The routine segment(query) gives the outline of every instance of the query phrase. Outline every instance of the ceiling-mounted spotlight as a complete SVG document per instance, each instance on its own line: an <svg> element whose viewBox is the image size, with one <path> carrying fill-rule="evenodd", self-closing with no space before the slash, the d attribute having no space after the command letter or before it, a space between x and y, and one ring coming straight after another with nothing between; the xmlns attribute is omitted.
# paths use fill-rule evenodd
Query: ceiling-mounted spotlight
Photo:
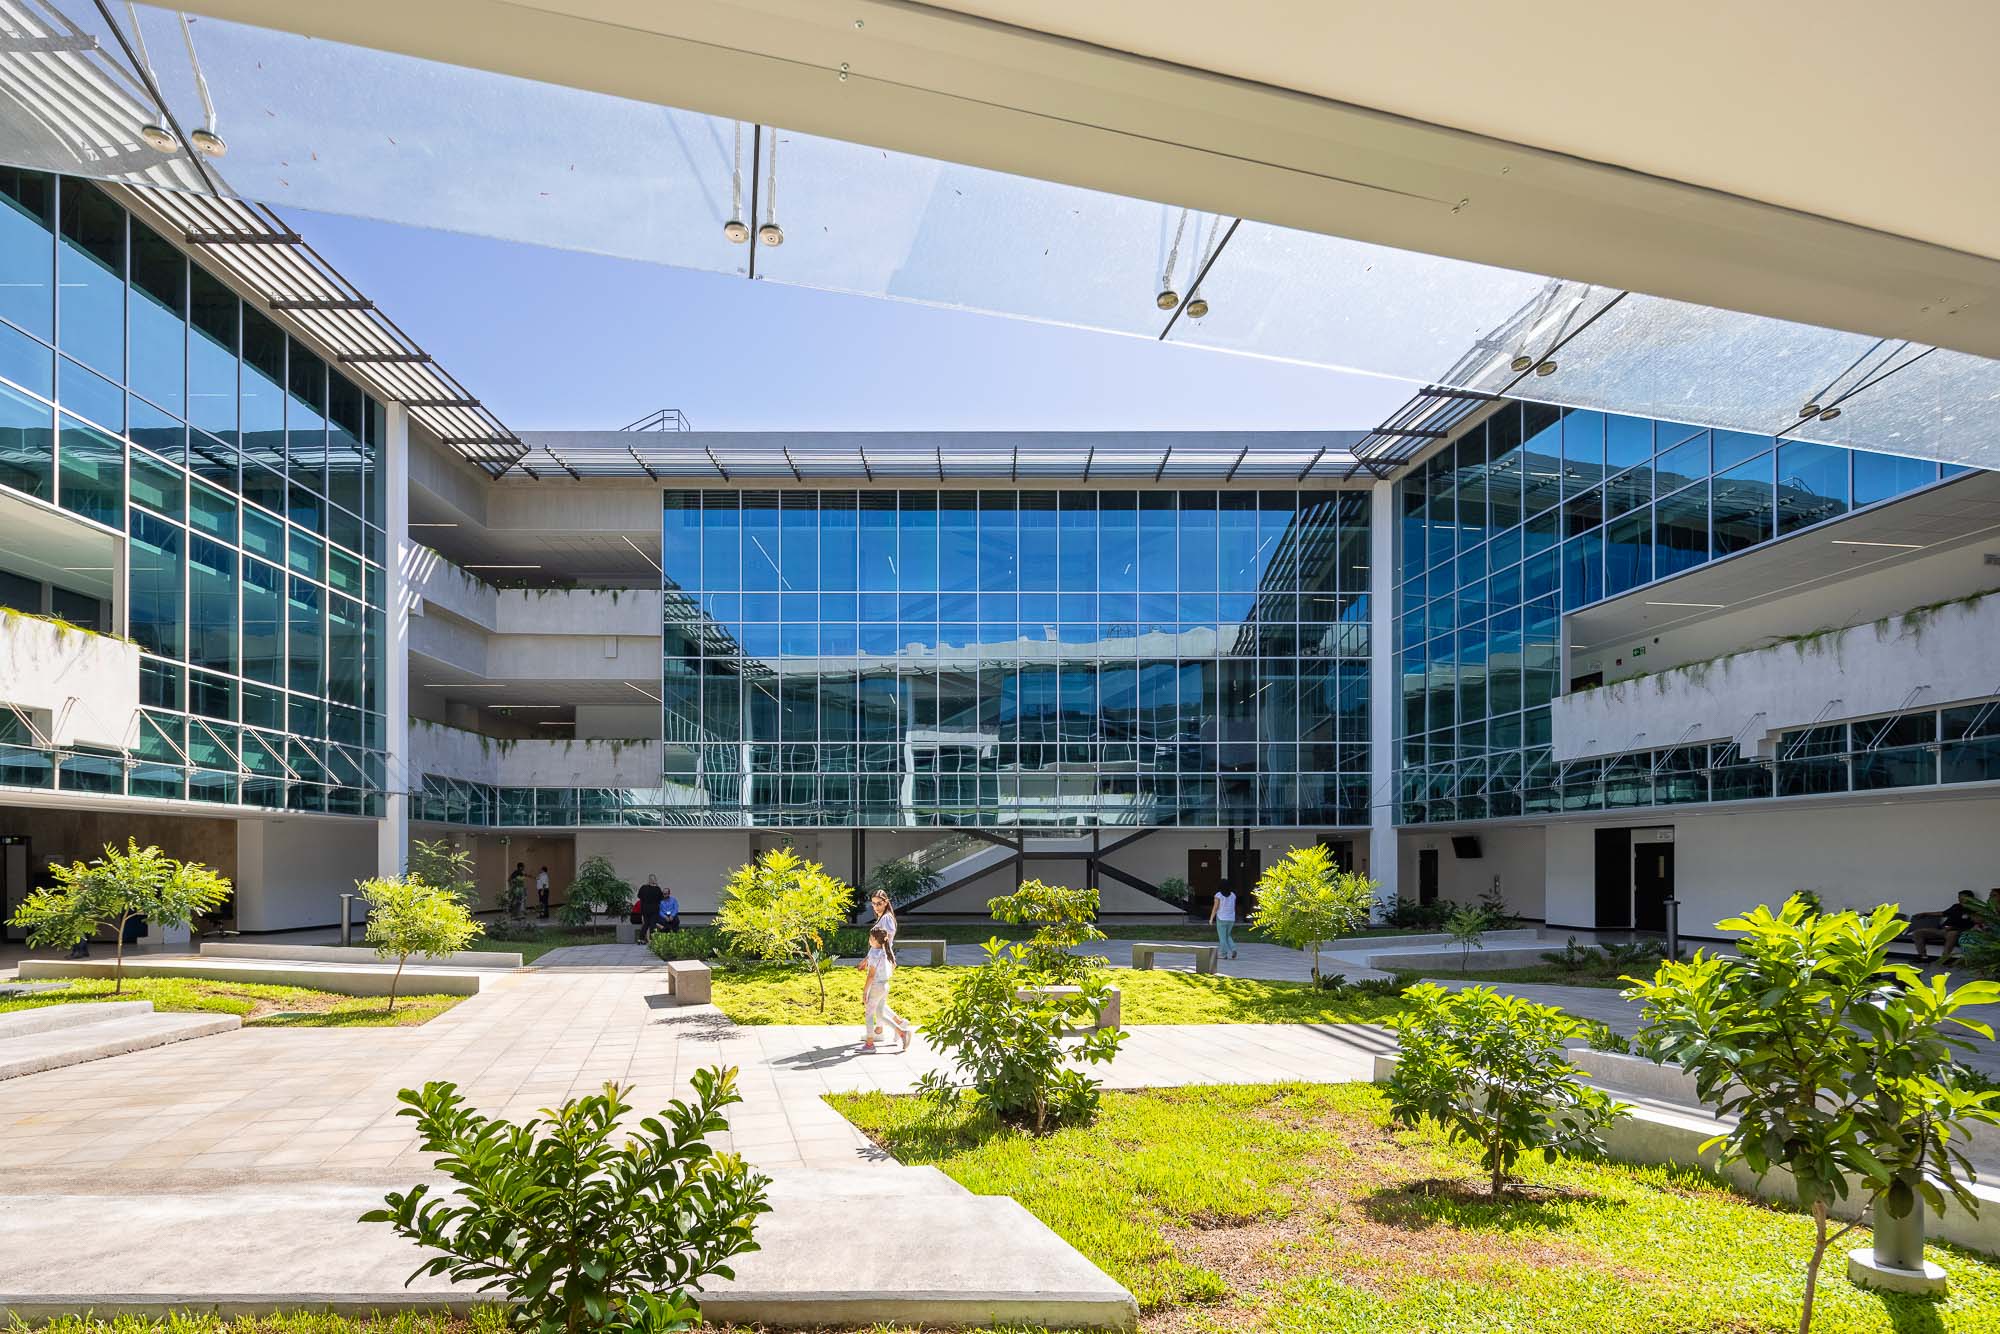
<svg viewBox="0 0 2000 1334"><path fill-rule="evenodd" d="M1557 362L1552 359L1545 359L1537 364L1534 368L1534 373L1538 376L1546 377L1556 372L1558 368Z"/></svg>
<svg viewBox="0 0 2000 1334"><path fill-rule="evenodd" d="M1209 304L1204 297L1196 296L1188 301L1186 311L1190 318L1199 319L1209 313Z"/></svg>
<svg viewBox="0 0 2000 1334"><path fill-rule="evenodd" d="M1822 421L1832 421L1842 415L1842 410L1838 405L1827 407L1818 414L1818 419Z"/></svg>
<svg viewBox="0 0 2000 1334"><path fill-rule="evenodd" d="M1171 288L1165 288L1159 292L1156 298L1156 306L1163 311L1170 311L1176 308L1180 303L1179 294Z"/></svg>
<svg viewBox="0 0 2000 1334"><path fill-rule="evenodd" d="M1516 373L1523 373L1529 371L1534 364L1534 360L1530 357L1525 355L1521 355L1513 358L1510 363L1511 370Z"/></svg>
<svg viewBox="0 0 2000 1334"><path fill-rule="evenodd" d="M1821 410L1820 405L1815 402L1806 402L1799 411L1800 419L1815 417Z"/></svg>
<svg viewBox="0 0 2000 1334"><path fill-rule="evenodd" d="M196 152L206 157L219 158L227 153L227 144L219 135L205 128L192 130L189 135L190 144Z"/></svg>
<svg viewBox="0 0 2000 1334"><path fill-rule="evenodd" d="M732 218L723 225L723 234L728 241L735 244L741 244L747 242L750 232L748 225L739 218Z"/></svg>
<svg viewBox="0 0 2000 1334"><path fill-rule="evenodd" d="M179 141L170 129L154 124L147 124L140 127L139 136L146 145L162 153L174 153L180 146Z"/></svg>
<svg viewBox="0 0 2000 1334"><path fill-rule="evenodd" d="M775 247L782 245L784 240L784 234L780 226L774 221L768 221L758 229L758 238L761 245Z"/></svg>

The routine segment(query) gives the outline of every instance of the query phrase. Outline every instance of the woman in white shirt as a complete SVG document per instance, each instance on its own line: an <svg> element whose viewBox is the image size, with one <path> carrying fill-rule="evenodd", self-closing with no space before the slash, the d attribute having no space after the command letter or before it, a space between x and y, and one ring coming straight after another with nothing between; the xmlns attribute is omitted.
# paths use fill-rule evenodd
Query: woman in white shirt
<svg viewBox="0 0 2000 1334"><path fill-rule="evenodd" d="M1212 902L1210 921L1216 930L1220 957L1235 959L1237 953L1233 940L1233 933L1236 917L1237 896L1233 891L1216 892Z"/></svg>

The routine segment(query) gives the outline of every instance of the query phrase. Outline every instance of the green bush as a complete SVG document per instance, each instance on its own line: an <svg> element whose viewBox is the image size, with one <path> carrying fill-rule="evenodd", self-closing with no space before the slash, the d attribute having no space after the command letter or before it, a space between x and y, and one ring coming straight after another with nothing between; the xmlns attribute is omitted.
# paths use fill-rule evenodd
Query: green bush
<svg viewBox="0 0 2000 1334"><path fill-rule="evenodd" d="M654 932L646 942L657 958L670 961L699 960L728 964L746 957L732 947L730 940L715 926L683 928L680 932ZM869 947L866 928L841 927L828 934L824 946L831 957L857 958L863 956Z"/></svg>
<svg viewBox="0 0 2000 1334"><path fill-rule="evenodd" d="M1454 993L1429 983L1412 986L1404 995L1409 1008L1391 1020L1400 1044L1399 1061L1386 1087L1394 1117L1408 1125L1427 1118L1441 1125L1450 1139L1476 1145L1495 1197L1502 1193L1507 1173L1524 1152L1541 1152L1549 1161L1563 1153L1591 1158L1603 1155L1602 1129L1626 1109L1603 1092L1580 1083L1565 1054L1564 1042L1580 1032L1580 1024L1562 1011L1475 985Z"/></svg>
<svg viewBox="0 0 2000 1334"><path fill-rule="evenodd" d="M893 906L898 907L935 889L938 883L938 875L926 869L912 858L893 858L878 865L868 877L867 887L871 896L878 892L887 894Z"/></svg>
<svg viewBox="0 0 2000 1334"><path fill-rule="evenodd" d="M588 924L597 905L603 905L603 910L615 915L628 914L635 897L633 887L617 875L610 861L602 855L592 855L581 864L567 891L567 901L558 909L558 919L565 925L578 926Z"/></svg>
<svg viewBox="0 0 2000 1334"><path fill-rule="evenodd" d="M616 1084L518 1125L471 1111L454 1084L439 1081L399 1094L438 1170L454 1182L453 1194L435 1198L424 1183L386 1196L386 1208L370 1210L359 1221L388 1223L397 1234L440 1254L423 1261L411 1278L439 1275L504 1297L511 1328L543 1334L625 1331L648 1334L693 1328L701 1316L689 1291L711 1276L734 1277L727 1261L756 1247L754 1219L769 1210L766 1178L706 1142L728 1128L722 1109L739 1102L733 1069L694 1071L692 1102L673 1101L658 1116L645 1118L614 1148L610 1138L631 1107Z"/></svg>
<svg viewBox="0 0 2000 1334"><path fill-rule="evenodd" d="M1574 974L1595 971L1603 966L1606 957L1594 947L1579 946L1576 936L1570 936L1562 950L1542 952L1540 956L1545 962L1561 968L1564 972Z"/></svg>
<svg viewBox="0 0 2000 1334"><path fill-rule="evenodd" d="M1488 916L1481 908L1471 905L1460 905L1449 915L1442 926L1452 943L1461 949L1461 974L1469 971L1470 953L1481 946L1488 923Z"/></svg>
<svg viewBox="0 0 2000 1334"><path fill-rule="evenodd" d="M1069 1062L1100 1063L1112 1060L1125 1035L1121 1029L1093 1027L1108 997L1109 985L1098 972L1082 975L1076 997L1033 995L1033 989L1049 984L1049 976L1032 966L1030 948L993 939L986 944L987 961L954 981L944 1011L923 1029L928 1038L953 1058L947 1068L924 1075L917 1090L940 1107L954 1107L969 1098L1001 1119L1042 1134L1060 1125L1087 1122L1096 1112L1101 1086Z"/></svg>
<svg viewBox="0 0 2000 1334"><path fill-rule="evenodd" d="M1185 878L1174 876L1162 880L1157 887L1159 897L1168 902L1185 909L1190 903L1190 888Z"/></svg>
<svg viewBox="0 0 2000 1334"><path fill-rule="evenodd" d="M1101 956L1073 953L1075 947L1109 938L1095 924L1100 899L1096 890L1050 886L1038 880L1028 880L1013 894L990 899L988 907L995 919L1011 925L1034 926L1034 933L1021 949L1029 970L1048 980L1061 983L1078 983L1107 962Z"/></svg>
<svg viewBox="0 0 2000 1334"><path fill-rule="evenodd" d="M408 860L410 876L445 890L464 901L469 907L477 907L478 893L475 875L474 856L470 849L457 847L448 840L420 841L412 842Z"/></svg>
<svg viewBox="0 0 2000 1334"><path fill-rule="evenodd" d="M854 897L854 889L787 847L768 851L756 860L737 869L726 886L715 922L734 952L768 962L796 962L804 964L818 983L821 1011L825 1009L825 969L833 953L834 936L846 920Z"/></svg>
<svg viewBox="0 0 2000 1334"><path fill-rule="evenodd" d="M1427 904L1399 897L1386 915L1387 925L1404 930L1439 930L1455 908L1451 902L1439 900Z"/></svg>
<svg viewBox="0 0 2000 1334"><path fill-rule="evenodd" d="M1342 870L1326 846L1315 844L1293 849L1261 874L1257 887L1257 905L1250 925L1285 946L1312 952L1312 980L1321 980L1320 953L1323 944L1367 923L1378 885L1362 874Z"/></svg>

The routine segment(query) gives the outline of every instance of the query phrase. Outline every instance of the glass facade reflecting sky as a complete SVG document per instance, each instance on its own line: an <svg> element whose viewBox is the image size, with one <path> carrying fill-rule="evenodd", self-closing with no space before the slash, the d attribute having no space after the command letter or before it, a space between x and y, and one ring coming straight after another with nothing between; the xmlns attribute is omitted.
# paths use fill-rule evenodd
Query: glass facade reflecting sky
<svg viewBox="0 0 2000 1334"><path fill-rule="evenodd" d="M1720 747L1698 746L1559 767L1550 759L1550 700L1560 692L1562 615L1966 471L1922 460L1612 414L1510 402L1398 482L1397 678L1400 683L1398 823L1416 823L1793 794L1768 766L1741 766Z"/></svg>
<svg viewBox="0 0 2000 1334"><path fill-rule="evenodd" d="M385 415L356 385L92 184L11 169L0 171L0 484L128 535L129 633L141 649L142 724L131 769L109 756L39 752L12 715L0 715L0 783L349 814L379 814L383 777L384 495L378 457ZM0 590L18 602L42 595L41 583L13 576ZM57 583L47 596L58 609L96 601Z"/></svg>
<svg viewBox="0 0 2000 1334"><path fill-rule="evenodd" d="M1362 491L709 490L665 493L662 560L667 591L663 680L668 783L698 785L708 816L753 825L1365 825L1368 799L1369 499Z"/></svg>

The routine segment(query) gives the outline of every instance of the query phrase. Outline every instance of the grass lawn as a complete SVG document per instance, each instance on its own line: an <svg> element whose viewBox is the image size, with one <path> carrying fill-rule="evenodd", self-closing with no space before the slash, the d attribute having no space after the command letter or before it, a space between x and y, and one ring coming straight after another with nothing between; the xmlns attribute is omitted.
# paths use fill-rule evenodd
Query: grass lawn
<svg viewBox="0 0 2000 1334"><path fill-rule="evenodd" d="M1098 1123L1037 1139L971 1119L929 1117L918 1100L874 1094L839 1095L830 1101L904 1163L934 1164L976 1193L1011 1195L1136 1294L1147 1332L1272 1330L1280 1334L1769 1334L1796 1329L1811 1219L1743 1198L1700 1171L1533 1160L1519 1197L1491 1203L1470 1153L1447 1146L1438 1133L1393 1129L1381 1093L1369 1085L1349 1084L1212 1087L1106 1094ZM1951 1295L1941 1302L1863 1292L1844 1279L1845 1250L1866 1243L1861 1231L1828 1256L1813 1328L1820 1334L1968 1333L2000 1329L2000 1263L1935 1244L1930 1255L1951 1271Z"/></svg>
<svg viewBox="0 0 2000 1334"><path fill-rule="evenodd" d="M1110 975L1122 992L1123 1024L1328 1023L1379 1022L1400 1008L1399 999L1370 994L1320 992L1301 982L1270 981L1169 971L1116 969ZM862 1012L862 973L849 965L828 970L828 1005L823 1014L818 1006L818 990L809 973L775 965L718 970L713 977L713 1002L738 1024L811 1024L859 1022ZM952 979L961 968L910 967L896 971L891 993L895 1010L920 1025L942 1009Z"/></svg>
<svg viewBox="0 0 2000 1334"><path fill-rule="evenodd" d="M399 995L393 1015L386 1010L386 997L357 997L293 986L200 979L127 976L121 994L113 995L111 978L72 978L61 991L40 991L19 997L0 999L0 1014L50 1005L125 1000L149 1000L160 1012L211 1012L240 1016L246 1026L293 1027L357 1027L410 1026L421 1024L453 1007L466 997L447 995Z"/></svg>
<svg viewBox="0 0 2000 1334"><path fill-rule="evenodd" d="M531 964L550 950L575 946L609 944L615 941L615 928L567 928L558 926L545 929L536 928L532 939L496 939L483 934L474 938L468 949L486 952L512 952L521 954L524 965Z"/></svg>
<svg viewBox="0 0 2000 1334"><path fill-rule="evenodd" d="M933 924L914 916L898 923L902 934L913 939L943 939L952 944L982 944L996 936L1006 940L1020 940L1032 935L1032 929L994 922ZM1215 928L1210 924L1169 920L1156 924L1100 924L1100 928L1111 941L1186 941L1213 943L1216 938ZM1383 927L1366 929L1343 936L1341 940L1410 934L1413 930ZM1246 923L1240 923L1234 937L1238 943L1274 943ZM1338 948L1336 944L1329 942L1328 948Z"/></svg>

